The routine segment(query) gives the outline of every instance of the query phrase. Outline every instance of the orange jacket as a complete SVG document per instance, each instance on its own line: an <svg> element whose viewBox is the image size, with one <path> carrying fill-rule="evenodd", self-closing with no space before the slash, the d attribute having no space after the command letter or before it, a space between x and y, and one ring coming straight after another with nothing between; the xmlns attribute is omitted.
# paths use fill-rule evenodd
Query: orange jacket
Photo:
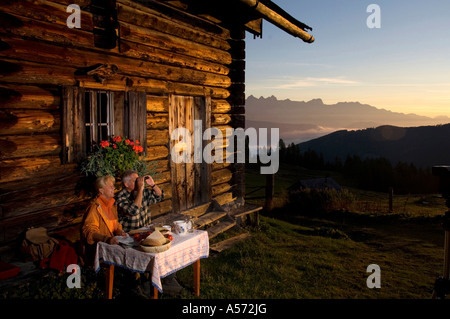
<svg viewBox="0 0 450 319"><path fill-rule="evenodd" d="M111 209L114 219L110 219L107 215L102 208L101 200L97 197L91 204L88 209L85 215L84 222L82 228L82 232L83 238L85 242L91 245L95 243L93 239L93 234L98 233L110 237L114 236L114 232L115 233L122 230L122 227L118 220L117 210L117 206L112 205Z"/></svg>

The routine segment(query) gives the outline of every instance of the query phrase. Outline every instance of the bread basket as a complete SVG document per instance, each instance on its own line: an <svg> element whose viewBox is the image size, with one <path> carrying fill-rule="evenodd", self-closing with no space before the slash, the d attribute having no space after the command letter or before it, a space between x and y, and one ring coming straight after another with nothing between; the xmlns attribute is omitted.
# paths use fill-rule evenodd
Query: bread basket
<svg viewBox="0 0 450 319"><path fill-rule="evenodd" d="M169 249L171 245L171 241L168 239L166 239L166 242L162 245L156 246L152 246L140 245L140 249L145 252L152 253L158 253L163 252Z"/></svg>

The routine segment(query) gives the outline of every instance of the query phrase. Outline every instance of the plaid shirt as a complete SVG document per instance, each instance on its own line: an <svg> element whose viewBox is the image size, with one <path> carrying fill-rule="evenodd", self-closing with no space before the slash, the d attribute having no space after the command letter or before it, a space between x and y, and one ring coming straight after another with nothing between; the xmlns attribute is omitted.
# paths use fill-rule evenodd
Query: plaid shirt
<svg viewBox="0 0 450 319"><path fill-rule="evenodd" d="M119 221L122 225L123 230L126 232L145 226L149 225L151 222L151 213L149 207L152 204L162 201L164 198L164 192L165 191L161 190L162 194L158 196L151 190L144 188L143 193L143 198L141 208L134 204L135 197L133 193L128 192L124 187L117 195L116 203L118 207L118 213Z"/></svg>

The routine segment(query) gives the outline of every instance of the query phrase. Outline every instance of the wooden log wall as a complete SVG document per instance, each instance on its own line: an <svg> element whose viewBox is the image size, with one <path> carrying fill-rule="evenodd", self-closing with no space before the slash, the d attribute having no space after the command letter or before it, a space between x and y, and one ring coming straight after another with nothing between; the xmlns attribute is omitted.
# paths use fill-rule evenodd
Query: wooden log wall
<svg viewBox="0 0 450 319"><path fill-rule="evenodd" d="M7 0L0 2L0 124L0 247L8 247L26 227L45 226L51 231L77 229L89 199L78 185L81 176L75 164L61 164L62 86L73 85L89 88L121 91L134 90L147 92L147 161L157 161L158 170L156 181L165 191L165 200L153 207L153 216L170 213L172 208L168 122L169 94L211 97L211 124L225 132L227 127L243 127L244 88L243 84L244 54L242 29L232 31L227 27L169 6L149 2L146 7L128 0L117 0L118 38L115 48L107 49L96 46L94 15L90 11L90 0ZM212 165L212 196L223 205L243 195L242 189L243 171L241 166L224 163ZM99 64L115 65L118 71L100 82L81 71ZM81 6L81 28L69 29L65 23L69 15L65 10L72 2Z"/></svg>

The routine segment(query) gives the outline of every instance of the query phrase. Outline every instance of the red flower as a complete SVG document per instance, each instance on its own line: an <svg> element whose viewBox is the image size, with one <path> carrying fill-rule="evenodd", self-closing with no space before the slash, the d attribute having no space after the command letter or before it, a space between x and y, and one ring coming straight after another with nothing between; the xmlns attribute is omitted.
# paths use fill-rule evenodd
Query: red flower
<svg viewBox="0 0 450 319"><path fill-rule="evenodd" d="M112 141L115 142L121 142L121 140L122 140L120 136L116 136L118 137L114 137Z"/></svg>
<svg viewBox="0 0 450 319"><path fill-rule="evenodd" d="M137 140L135 140L135 144L139 144L141 143Z"/></svg>
<svg viewBox="0 0 450 319"><path fill-rule="evenodd" d="M108 141L102 141L101 143L100 141L100 146L104 148L109 146L110 145Z"/></svg>
<svg viewBox="0 0 450 319"><path fill-rule="evenodd" d="M131 142L129 139L126 139L125 142L125 144L129 145Z"/></svg>
<svg viewBox="0 0 450 319"><path fill-rule="evenodd" d="M117 149L117 145L115 144L113 144L113 148L116 149Z"/></svg>
<svg viewBox="0 0 450 319"><path fill-rule="evenodd" d="M143 152L143 148L142 146L134 145L133 148L133 150L137 153Z"/></svg>

